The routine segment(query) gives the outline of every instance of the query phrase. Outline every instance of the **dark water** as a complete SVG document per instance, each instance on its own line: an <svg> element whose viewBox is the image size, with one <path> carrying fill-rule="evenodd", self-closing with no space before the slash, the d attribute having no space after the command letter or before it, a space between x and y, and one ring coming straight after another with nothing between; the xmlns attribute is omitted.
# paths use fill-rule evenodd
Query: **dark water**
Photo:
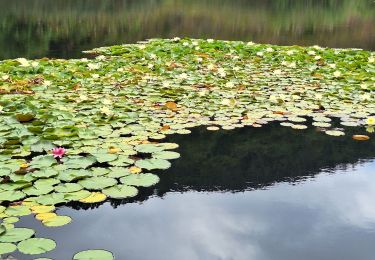
<svg viewBox="0 0 375 260"><path fill-rule="evenodd" d="M33 58L46 56L70 58L83 56L81 51L101 46L133 42L149 38L183 36L232 40L239 40L290 45L319 45L335 47L356 47L375 50L375 2L371 0L104 0L0 0L0 59L23 57Z"/></svg>
<svg viewBox="0 0 375 260"><path fill-rule="evenodd" d="M371 260L375 254L375 139L365 142L352 141L351 134L362 132L349 129L346 137L329 137L313 129L298 131L276 126L268 126L260 129L248 128L230 131L210 132L196 128L190 136L174 136L169 140L179 143L182 157L174 162L169 170L160 172L161 182L154 188L146 189L134 200L114 201L92 206L75 204L58 209L58 213L73 216L73 223L59 228L46 228L31 217L24 218L18 226L36 227L38 237L48 237L56 240L58 247L47 256L62 260L71 258L75 252L86 249L104 248L112 251L118 259L193 260L229 259L240 260L256 259L261 260Z"/></svg>

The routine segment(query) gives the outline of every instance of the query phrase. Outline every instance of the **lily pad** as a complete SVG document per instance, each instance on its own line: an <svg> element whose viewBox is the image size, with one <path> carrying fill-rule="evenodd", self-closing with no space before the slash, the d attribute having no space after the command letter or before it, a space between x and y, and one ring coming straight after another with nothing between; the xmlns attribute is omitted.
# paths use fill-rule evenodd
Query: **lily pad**
<svg viewBox="0 0 375 260"><path fill-rule="evenodd" d="M168 161L163 159L156 159L152 158L150 159L145 159L136 161L135 165L138 167L149 170L160 169L168 169L171 165L172 164Z"/></svg>
<svg viewBox="0 0 375 260"><path fill-rule="evenodd" d="M34 230L27 228L14 228L8 230L0 236L0 242L11 243L18 242L29 238L35 234Z"/></svg>
<svg viewBox="0 0 375 260"><path fill-rule="evenodd" d="M134 174L126 176L120 179L121 183L126 184L124 185L138 186L145 187L149 187L158 183L160 179L159 178L158 176L150 173L146 173L144 174Z"/></svg>
<svg viewBox="0 0 375 260"><path fill-rule="evenodd" d="M40 168L40 169L49 167L53 165L54 164L56 164L56 160L54 159L52 155L42 155L40 156L34 157L32 161L30 162L30 166L36 168Z"/></svg>
<svg viewBox="0 0 375 260"><path fill-rule="evenodd" d="M54 188L56 192L63 193L75 192L83 189L83 187L77 183L63 183L65 184L60 184L58 185Z"/></svg>
<svg viewBox="0 0 375 260"><path fill-rule="evenodd" d="M9 216L25 216L31 214L30 208L26 206L10 206L5 210L5 214L7 214Z"/></svg>
<svg viewBox="0 0 375 260"><path fill-rule="evenodd" d="M56 245L55 241L51 240L52 239L40 238L31 238L20 242L17 247L18 247L18 250L24 254L27 254L32 255L45 253L55 249Z"/></svg>
<svg viewBox="0 0 375 260"><path fill-rule="evenodd" d="M135 197L138 193L138 191L135 187L126 185L116 185L102 190L103 193L109 197L115 199L122 199L131 197Z"/></svg>
<svg viewBox="0 0 375 260"><path fill-rule="evenodd" d="M80 185L89 190L101 190L103 189L114 185L118 183L117 182L115 179L101 176L97 177L95 177L87 178L78 182Z"/></svg>
<svg viewBox="0 0 375 260"><path fill-rule="evenodd" d="M0 194L0 200L3 201L16 201L21 199L25 197L26 195L26 194L20 191L14 191L10 190L12 191L1 191Z"/></svg>
<svg viewBox="0 0 375 260"><path fill-rule="evenodd" d="M94 249L92 250L87 250L77 253L73 256L73 260L113 260L114 258L113 254L111 252L104 250L98 249Z"/></svg>
<svg viewBox="0 0 375 260"><path fill-rule="evenodd" d="M14 252L17 248L17 246L11 243L0 243L0 255L4 254L8 254Z"/></svg>
<svg viewBox="0 0 375 260"><path fill-rule="evenodd" d="M48 227L57 227L65 225L70 223L73 220L68 216L57 216L49 218L48 218L42 221L43 224Z"/></svg>
<svg viewBox="0 0 375 260"><path fill-rule="evenodd" d="M86 203L98 203L106 200L107 196L104 194L100 192L92 192L89 196L79 200L79 202Z"/></svg>

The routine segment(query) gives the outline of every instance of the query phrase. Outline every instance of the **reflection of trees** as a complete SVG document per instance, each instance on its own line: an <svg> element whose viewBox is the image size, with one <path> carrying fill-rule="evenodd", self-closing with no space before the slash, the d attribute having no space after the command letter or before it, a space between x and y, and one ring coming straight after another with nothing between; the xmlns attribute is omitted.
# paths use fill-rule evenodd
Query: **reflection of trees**
<svg viewBox="0 0 375 260"><path fill-rule="evenodd" d="M172 162L172 168L167 171L160 172L161 182L152 188L141 189L140 195L133 199L118 201L111 201L111 205L115 207L121 204L145 200L154 195L163 197L167 192L183 192L188 190L201 191L216 191L235 192L254 189L261 189L279 182L298 182L307 178L311 178L322 171L332 171L338 168L345 169L350 165L357 164L364 160L375 157L375 141L358 142L351 139L351 135L359 131L354 129L346 129L347 137L331 137L319 132L312 128L300 131L274 125L261 128L245 128L231 131L209 132L204 129L195 129L191 136L174 136L167 140L180 144L179 151L182 157ZM76 209L96 206L79 205L75 204L71 206Z"/></svg>
<svg viewBox="0 0 375 260"><path fill-rule="evenodd" d="M251 40L284 44L312 44L319 43L325 45L373 48L375 44L373 32L375 31L374 4L366 0L287 0L283 1L265 0L220 0L216 1L202 0L139 0L111 0L107 1L93 0L57 0L53 1L45 0L0 0L0 48L8 51L0 53L0 58L21 56L40 57L45 55L66 56L78 56L81 50L110 44L140 40L152 37L172 37L176 35L184 35L194 37L209 37L213 38Z"/></svg>

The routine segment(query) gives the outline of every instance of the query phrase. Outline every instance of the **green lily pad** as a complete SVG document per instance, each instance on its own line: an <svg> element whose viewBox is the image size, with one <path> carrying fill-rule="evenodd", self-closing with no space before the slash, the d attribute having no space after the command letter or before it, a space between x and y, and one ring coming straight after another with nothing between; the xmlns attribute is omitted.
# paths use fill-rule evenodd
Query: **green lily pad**
<svg viewBox="0 0 375 260"><path fill-rule="evenodd" d="M36 171L31 174L33 177L38 178L48 178L53 177L58 175L58 171L57 171L53 169L41 169L43 170Z"/></svg>
<svg viewBox="0 0 375 260"><path fill-rule="evenodd" d="M73 260L113 260L114 258L113 254L110 252L105 250L95 249L93 250L87 250L76 253L73 257Z"/></svg>
<svg viewBox="0 0 375 260"><path fill-rule="evenodd" d="M36 200L39 204L44 205L53 205L66 202L66 200L64 196L64 194L60 193L50 193L52 194L43 195L38 197Z"/></svg>
<svg viewBox="0 0 375 260"><path fill-rule="evenodd" d="M49 218L45 220L42 221L42 222L45 226L52 227L57 227L65 225L70 223L73 220L68 216L54 216L56 217Z"/></svg>
<svg viewBox="0 0 375 260"><path fill-rule="evenodd" d="M13 224L18 222L19 220L19 218L17 217L8 217L3 219L3 223L9 224Z"/></svg>
<svg viewBox="0 0 375 260"><path fill-rule="evenodd" d="M76 170L67 170L61 171L57 177L59 179L66 182L70 182L86 178L92 176L92 172L88 171L90 170L74 169Z"/></svg>
<svg viewBox="0 0 375 260"><path fill-rule="evenodd" d="M80 190L80 191L64 193L64 197L66 201L77 201L81 199L83 199L89 196L90 194L90 192L86 190Z"/></svg>
<svg viewBox="0 0 375 260"><path fill-rule="evenodd" d="M8 230L0 236L0 242L12 243L21 241L29 238L35 234L34 230L26 228L14 228Z"/></svg>
<svg viewBox="0 0 375 260"><path fill-rule="evenodd" d="M17 246L11 243L0 243L0 255L4 254L8 254L14 252L17 248Z"/></svg>
<svg viewBox="0 0 375 260"><path fill-rule="evenodd" d="M157 144L142 144L135 147L135 150L141 153L151 153L160 152L164 150L165 149L161 146Z"/></svg>
<svg viewBox="0 0 375 260"><path fill-rule="evenodd" d="M159 152L153 153L152 157L158 159L163 159L167 160L176 159L180 157L180 154L176 152L170 151L163 151Z"/></svg>
<svg viewBox="0 0 375 260"><path fill-rule="evenodd" d="M117 182L115 179L101 176L97 177L93 177L84 179L79 181L78 184L89 190L101 190L103 189L117 184Z"/></svg>
<svg viewBox="0 0 375 260"><path fill-rule="evenodd" d="M59 184L59 185L55 187L55 191L60 193L64 193L75 192L83 189L84 188L80 185L76 183L65 183L63 184Z"/></svg>
<svg viewBox="0 0 375 260"><path fill-rule="evenodd" d="M85 156L87 157L81 156L72 156L63 159L64 165L65 166L69 169L85 169L95 163L96 161L95 157L91 156Z"/></svg>
<svg viewBox="0 0 375 260"><path fill-rule="evenodd" d="M54 187L53 186L43 185L39 185L41 186L34 187L34 186L23 189L22 191L26 194L30 196L35 196L44 195L49 193L53 191L54 189Z"/></svg>
<svg viewBox="0 0 375 260"><path fill-rule="evenodd" d="M134 186L149 187L158 183L160 179L159 178L158 176L150 173L146 173L144 174L134 174L126 176L120 179L121 183L128 185Z"/></svg>
<svg viewBox="0 0 375 260"><path fill-rule="evenodd" d="M143 168L148 170L161 169L168 169L171 165L172 164L168 161L163 159L156 159L150 158L152 159L145 159L136 161L135 165L138 167Z"/></svg>
<svg viewBox="0 0 375 260"><path fill-rule="evenodd" d="M4 191L0 192L0 197L1 201L16 201L21 199L25 197L26 195L26 194L20 191Z"/></svg>
<svg viewBox="0 0 375 260"><path fill-rule="evenodd" d="M31 167L38 168L46 168L51 166L54 164L56 164L56 159L54 159L52 155L43 155L35 157L34 157L30 164Z"/></svg>
<svg viewBox="0 0 375 260"><path fill-rule="evenodd" d="M44 238L31 238L21 241L18 245L18 250L24 254L27 254L32 255L45 253L55 249L57 243L53 240Z"/></svg>
<svg viewBox="0 0 375 260"><path fill-rule="evenodd" d="M109 173L105 175L106 177L115 178L120 178L125 176L131 174L131 173L128 168L120 167L112 167L109 169L110 171Z"/></svg>
<svg viewBox="0 0 375 260"><path fill-rule="evenodd" d="M26 206L10 206L5 210L5 214L7 214L9 216L25 216L31 214L30 208Z"/></svg>
<svg viewBox="0 0 375 260"><path fill-rule="evenodd" d="M135 187L126 185L116 185L111 187L103 189L102 192L103 193L109 197L115 199L122 199L127 198L134 197L138 194L138 190Z"/></svg>

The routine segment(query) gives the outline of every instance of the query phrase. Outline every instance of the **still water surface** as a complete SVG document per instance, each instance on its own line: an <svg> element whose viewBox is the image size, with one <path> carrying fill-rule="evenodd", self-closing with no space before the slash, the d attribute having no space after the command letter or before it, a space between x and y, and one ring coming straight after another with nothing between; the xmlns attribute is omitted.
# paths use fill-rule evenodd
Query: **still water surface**
<svg viewBox="0 0 375 260"><path fill-rule="evenodd" d="M59 246L54 251L47 255L59 260L68 259L77 251L93 248L104 248L112 251L118 259L192 260L197 259L246 260L250 259L265 260L336 260L371 260L375 253L375 207L373 201L375 194L375 140L367 142L354 142L349 135L360 131L347 129L348 137L333 138L311 129L302 132L273 125L260 129L248 128L224 132L208 132L203 129L195 129L191 136L175 136L168 140L180 143L179 153L183 156L174 162L169 170L160 172L161 182L153 189L146 189L134 200L112 201L93 206L75 204L59 209L58 213L73 216L73 223L60 228L46 228L31 217L24 218L19 226L33 226L37 231L37 236L54 238Z"/></svg>
<svg viewBox="0 0 375 260"><path fill-rule="evenodd" d="M20 57L35 58L46 57L82 57L81 51L100 46L134 42L155 37L170 38L176 36L184 36L200 38L212 38L228 40L239 40L288 45L312 45L316 44L333 47L354 47L375 50L375 2L370 0L211 0L85 0L0 0L0 59Z"/></svg>
<svg viewBox="0 0 375 260"><path fill-rule="evenodd" d="M76 204L60 208L57 212L74 217L70 225L57 228L46 228L31 217L22 218L19 226L36 228L38 237L55 238L58 248L45 256L60 260L70 259L74 253L85 249L100 248L111 250L118 259L240 260L244 259L271 260L372 260L375 254L375 145L374 138L367 142L354 142L350 136L364 131L347 130L347 137L329 137L312 129L301 132L280 127L270 126L260 129L249 128L225 132L209 132L196 128L191 136L173 136L168 140L179 143L182 157L172 163L172 168L160 173L161 181L156 187L144 190L134 200L112 201L90 207ZM82 57L81 51L100 46L135 42L149 38L181 36L238 40L290 45L320 45L334 47L354 47L375 50L375 3L371 0L289 0L282 1L246 0L137 0L11 0L0 0L0 59L20 57L37 58L46 56L67 58ZM14 255L19 259L32 259L21 255Z"/></svg>

